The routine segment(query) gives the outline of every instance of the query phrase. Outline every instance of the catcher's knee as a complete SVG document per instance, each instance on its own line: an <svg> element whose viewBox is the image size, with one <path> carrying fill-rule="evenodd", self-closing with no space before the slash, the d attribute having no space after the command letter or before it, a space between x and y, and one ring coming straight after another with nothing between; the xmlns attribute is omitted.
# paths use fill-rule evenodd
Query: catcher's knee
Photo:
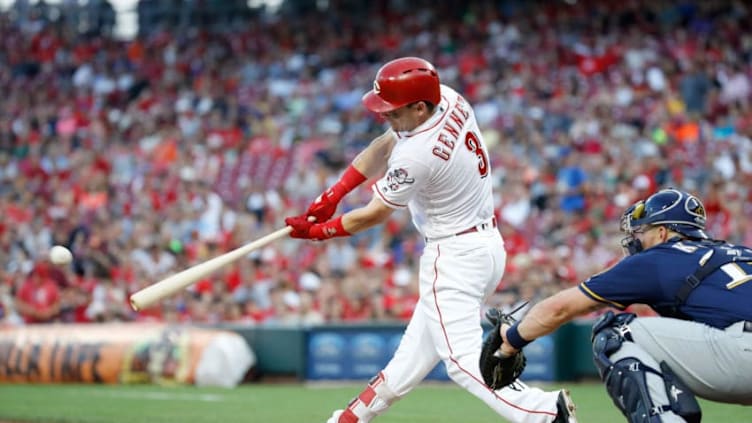
<svg viewBox="0 0 752 423"><path fill-rule="evenodd" d="M628 419L629 423L659 423L661 414L670 411L679 416L689 423L700 422L701 411L694 395L671 370L665 362L660 362L660 371L647 366L636 357L628 357L612 362L610 357L622 347L622 343L633 341L627 325L635 316L631 314L622 314L618 315L608 312L593 327L593 352L596 366L609 394L616 405ZM669 404L657 405L651 397L647 379L649 372L662 378Z"/></svg>
<svg viewBox="0 0 752 423"><path fill-rule="evenodd" d="M610 356L621 348L623 342L632 340L628 325L636 316L630 313L624 313L617 315L610 311L604 314L594 323L591 338L594 358L596 366L602 379L604 379L604 372L609 369L612 364Z"/></svg>

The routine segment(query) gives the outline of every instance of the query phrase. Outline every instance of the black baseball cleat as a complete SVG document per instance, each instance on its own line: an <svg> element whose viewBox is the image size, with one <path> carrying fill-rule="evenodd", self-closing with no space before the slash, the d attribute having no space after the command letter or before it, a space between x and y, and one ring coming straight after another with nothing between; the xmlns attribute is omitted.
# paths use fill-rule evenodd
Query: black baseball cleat
<svg viewBox="0 0 752 423"><path fill-rule="evenodd" d="M578 423L575 414L575 405L568 390L561 390L558 397L557 402L557 415L553 422L554 423Z"/></svg>

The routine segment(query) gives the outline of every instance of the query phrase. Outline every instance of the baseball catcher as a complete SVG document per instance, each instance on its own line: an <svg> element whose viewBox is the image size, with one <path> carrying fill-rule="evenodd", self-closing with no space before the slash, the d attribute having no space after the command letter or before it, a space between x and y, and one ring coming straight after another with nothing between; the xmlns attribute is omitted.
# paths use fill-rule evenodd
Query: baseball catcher
<svg viewBox="0 0 752 423"><path fill-rule="evenodd" d="M512 316L513 312L507 315L494 307L486 312L486 319L494 326L489 334L483 342L480 359L480 370L485 383L493 390L498 390L514 382L521 374L525 368L526 364L526 358L522 350L512 355L503 355L500 349L502 344L502 337L500 332L502 325L512 326L517 320Z"/></svg>

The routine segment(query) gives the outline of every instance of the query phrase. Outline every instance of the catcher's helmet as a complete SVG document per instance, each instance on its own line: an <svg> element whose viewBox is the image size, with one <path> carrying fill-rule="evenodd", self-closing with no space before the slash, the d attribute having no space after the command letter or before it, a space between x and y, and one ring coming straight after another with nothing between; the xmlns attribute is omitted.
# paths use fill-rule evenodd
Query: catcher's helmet
<svg viewBox="0 0 752 423"><path fill-rule="evenodd" d="M415 57L405 57L390 61L380 68L374 81L373 89L363 96L362 101L366 108L376 113L385 113L418 101L425 101L437 106L441 98L439 76L433 65L429 62L423 59Z"/></svg>
<svg viewBox="0 0 752 423"><path fill-rule="evenodd" d="M651 196L647 200L638 202L629 208L622 217L622 230L628 234L632 234L639 227L645 225L662 225L689 238L702 239L710 239L704 230L706 222L706 211L701 201L693 195L683 191L670 188L659 191Z"/></svg>

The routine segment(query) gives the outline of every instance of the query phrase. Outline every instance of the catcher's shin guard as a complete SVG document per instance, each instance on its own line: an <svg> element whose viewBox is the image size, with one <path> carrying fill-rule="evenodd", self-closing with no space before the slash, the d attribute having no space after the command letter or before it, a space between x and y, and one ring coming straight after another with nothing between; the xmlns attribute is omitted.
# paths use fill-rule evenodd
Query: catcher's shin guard
<svg viewBox="0 0 752 423"><path fill-rule="evenodd" d="M604 374L603 380L606 384L606 388L614 403L627 418L629 423L661 423L660 414L667 410L662 406L653 406L646 378L646 372L655 372L654 370L646 367L640 362L633 358L626 358L612 364Z"/></svg>
<svg viewBox="0 0 752 423"><path fill-rule="evenodd" d="M661 361L660 366L666 389L666 393L668 397L672 411L683 418L688 423L700 423L702 416L701 409L694 394L674 373L665 361Z"/></svg>
<svg viewBox="0 0 752 423"><path fill-rule="evenodd" d="M384 374L381 372L372 378L364 390L356 397L351 400L347 408L333 421L336 423L365 423L369 422L376 416L386 411L392 403L400 398L386 385Z"/></svg>
<svg viewBox="0 0 752 423"><path fill-rule="evenodd" d="M701 416L700 408L693 394L674 374L664 361L660 363L660 371L644 364L638 357L624 357L614 362L610 359L626 343L631 344L632 338L626 325L634 319L634 315L623 314L615 316L609 311L593 327L593 352L596 366L609 394L617 408L625 415L630 423L658 423L662 422L661 413L671 413L681 417L688 423L699 423ZM652 384L663 383L669 404L656 404L650 393L648 377L654 378Z"/></svg>

